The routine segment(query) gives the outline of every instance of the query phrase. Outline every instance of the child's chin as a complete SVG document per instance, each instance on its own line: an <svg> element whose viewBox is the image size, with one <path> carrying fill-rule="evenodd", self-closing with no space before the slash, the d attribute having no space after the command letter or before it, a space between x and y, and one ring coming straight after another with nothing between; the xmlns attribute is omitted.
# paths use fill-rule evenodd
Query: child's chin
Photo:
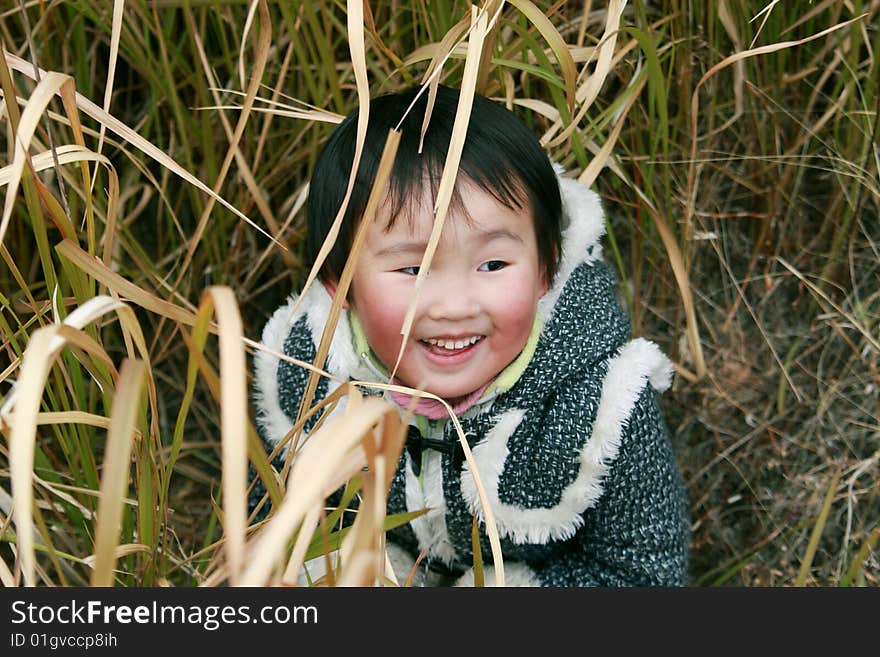
<svg viewBox="0 0 880 657"><path fill-rule="evenodd" d="M475 385L464 387L460 386L444 387L445 388L428 389L429 392L440 397L452 405L459 402L483 386L481 385Z"/></svg>

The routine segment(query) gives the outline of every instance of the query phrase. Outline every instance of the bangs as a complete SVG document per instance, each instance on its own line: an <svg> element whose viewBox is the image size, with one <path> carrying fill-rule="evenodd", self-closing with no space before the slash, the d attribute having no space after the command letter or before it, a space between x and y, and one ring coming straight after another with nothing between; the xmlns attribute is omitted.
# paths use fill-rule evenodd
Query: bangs
<svg viewBox="0 0 880 657"><path fill-rule="evenodd" d="M427 210L434 216L446 153L425 148L421 154L408 152L404 154L399 151L389 182L388 218L383 230L388 233L401 217L411 228L416 215ZM521 186L512 184L512 175L493 176L498 180L487 179L482 170L462 158L461 167L455 182L449 205L449 212L462 216L470 226L475 222L462 200L461 189L462 184L470 184L491 196L500 204L517 212L529 207L529 195ZM424 207L429 202L430 208Z"/></svg>

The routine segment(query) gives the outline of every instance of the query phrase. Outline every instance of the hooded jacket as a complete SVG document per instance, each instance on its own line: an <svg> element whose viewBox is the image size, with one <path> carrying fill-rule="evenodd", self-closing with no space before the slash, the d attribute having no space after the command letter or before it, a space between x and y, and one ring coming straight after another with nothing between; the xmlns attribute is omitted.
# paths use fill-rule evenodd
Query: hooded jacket
<svg viewBox="0 0 880 657"><path fill-rule="evenodd" d="M657 396L671 385L672 365L655 344L642 338L630 339L630 324L615 294L615 276L600 254L604 218L597 194L575 181L559 177L564 218L562 258L554 286L539 300L537 327L523 353L496 380L477 403L459 416L500 534L507 585L582 586L666 586L687 584L689 525L687 500ZM427 549L423 581L465 584L473 582L472 523L475 515L482 522L483 513L470 467L464 460L452 422L415 417L388 494L388 514L430 508L430 512L388 533L395 560L409 556L409 563L399 565L404 577L416 554ZM255 357L255 397L258 431L269 450L291 429L309 372L260 350ZM264 327L263 342L268 348L311 363L332 302L322 285L312 285L294 316L290 312L294 299L277 310ZM387 381L353 320L344 310L332 343L325 369L344 380ZM492 556L484 525L479 522L483 561L490 564ZM315 400L322 399L339 384L321 378ZM305 424L305 432L311 431L315 417ZM487 580L493 577L491 565L486 567ZM263 495L257 486L251 501Z"/></svg>

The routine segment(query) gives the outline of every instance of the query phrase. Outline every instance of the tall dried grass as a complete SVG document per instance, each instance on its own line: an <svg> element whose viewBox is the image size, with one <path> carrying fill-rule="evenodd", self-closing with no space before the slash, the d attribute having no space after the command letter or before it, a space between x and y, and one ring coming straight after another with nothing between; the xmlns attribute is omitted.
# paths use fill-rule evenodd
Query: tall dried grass
<svg viewBox="0 0 880 657"><path fill-rule="evenodd" d="M384 560L383 532L412 516L385 517L385 497L405 432L397 412L349 384L314 408L311 402L336 320L329 322L315 363L300 363L314 374L288 442L297 456L275 473L248 417L247 360L265 317L287 293L312 284L320 263L307 272L301 256L308 174L329 129L356 106L360 109L359 140L363 140L371 95L421 81L429 95L440 79L464 91L439 196L432 246L442 229L473 92L496 98L526 118L554 159L605 195L611 248L635 331L659 340L673 356L680 376L665 406L694 509L693 583L876 585L880 571L875 549L880 531L880 382L877 331L880 309L877 0L821 1L804 14L780 3L697 6L677 0L660 3L488 1L476 9L462 2L347 3L346 8L305 2L84 2L20 5L0 11L4 202L0 234L0 291L4 394L0 423L0 580L5 585L192 585L296 583L303 561L340 550L324 584L397 585ZM267 520L248 526L246 469L249 461L266 487L274 507ZM340 529L341 509L323 510L324 496L345 484L345 500L362 495L353 526ZM332 408L346 395L345 415L319 424L307 442L298 438L306 418ZM498 566L500 549L489 511L486 520Z"/></svg>

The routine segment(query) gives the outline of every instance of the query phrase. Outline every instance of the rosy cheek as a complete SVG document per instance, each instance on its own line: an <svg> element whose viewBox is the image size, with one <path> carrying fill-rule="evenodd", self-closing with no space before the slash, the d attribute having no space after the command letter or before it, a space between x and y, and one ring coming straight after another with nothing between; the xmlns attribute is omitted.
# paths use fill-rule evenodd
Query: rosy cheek
<svg viewBox="0 0 880 657"><path fill-rule="evenodd" d="M362 293L355 296L355 309L368 341L376 353L386 366L393 366L401 340L400 332L407 310L407 298L404 291L394 289L393 285L374 285L367 289L361 288Z"/></svg>
<svg viewBox="0 0 880 657"><path fill-rule="evenodd" d="M528 280L518 280L511 282L507 289L513 291L504 298L504 304L499 306L497 316L502 326L500 328L505 329L509 335L521 335L524 331L527 337L530 332L533 324L537 299L535 295L534 282L530 288Z"/></svg>
<svg viewBox="0 0 880 657"><path fill-rule="evenodd" d="M534 319L535 306L526 299L518 298L520 299L511 299L511 303L505 307L505 311L502 316L505 331L511 339L524 343L531 331Z"/></svg>

